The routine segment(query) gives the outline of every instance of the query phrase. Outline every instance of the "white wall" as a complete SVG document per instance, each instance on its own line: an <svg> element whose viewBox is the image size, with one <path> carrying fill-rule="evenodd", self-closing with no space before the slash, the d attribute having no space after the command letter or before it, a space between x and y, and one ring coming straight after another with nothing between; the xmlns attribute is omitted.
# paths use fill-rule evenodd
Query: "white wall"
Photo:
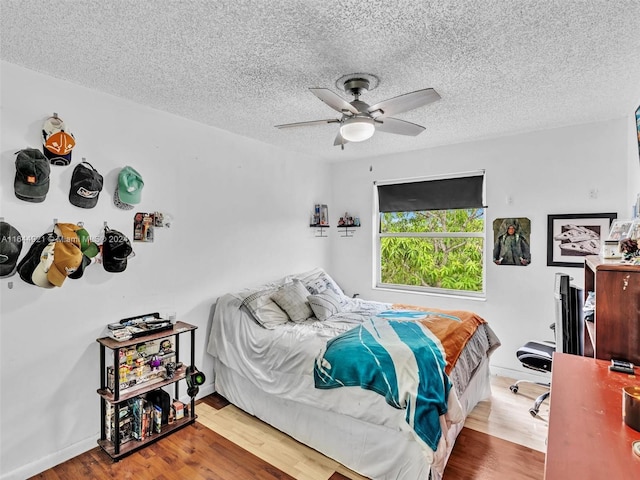
<svg viewBox="0 0 640 480"><path fill-rule="evenodd" d="M515 377L529 377L516 358L516 349L531 339L553 340L553 333L548 326L554 321L553 298L554 273L563 271L573 276L576 284L583 285L583 268L547 267L547 214L616 212L620 218L629 214L626 174L640 176L636 158L629 158L628 142L629 118L615 120L393 155L376 157L368 160L332 164L333 210L360 216L363 226L356 231L353 238L332 237L331 273L347 292L383 301L398 302L443 308L475 310L489 322L502 341L502 346L492 355L493 372ZM377 227L372 218L373 181L387 180L471 171L486 169L487 210L486 277L486 301L448 298L417 294L399 294L373 289L373 236ZM532 223L531 241L532 263L526 267L497 266L491 262L493 242L492 224L494 219L505 217L528 217ZM597 189L597 198L590 198L590 192ZM512 197L512 204L507 203L507 197Z"/></svg>
<svg viewBox="0 0 640 480"><path fill-rule="evenodd" d="M134 243L135 256L124 273L107 273L100 264L90 266L81 280L67 279L61 289L47 290L23 282L18 275L0 280L1 315L0 472L2 479L23 479L93 447L99 437L99 349L95 339L106 334L105 324L130 316L155 311L176 311L179 319L197 325L196 363L208 376L208 383L200 392L211 391L211 364L205 350L211 303L222 293L318 265L327 267L329 241L317 238L307 224L313 204L329 202L328 169L312 158L296 155L244 138L41 75L4 62L1 66L2 105L0 162L0 215L24 236L39 236L52 227L54 217L61 222L83 222L93 236L100 234L104 222L132 238L134 212L160 211L173 216L171 229L156 229L154 244ZM28 146L39 148L42 121L56 111L66 122L78 141L69 167L52 166L51 185L46 201L40 204L25 203L14 196L15 152ZM87 210L72 206L67 199L72 168L84 157L105 176L105 187L95 208ZM141 205L130 212L117 209L111 201L119 169L127 164L139 170L145 182ZM188 359L188 342L184 341L184 359ZM23 245L23 256L31 244Z"/></svg>

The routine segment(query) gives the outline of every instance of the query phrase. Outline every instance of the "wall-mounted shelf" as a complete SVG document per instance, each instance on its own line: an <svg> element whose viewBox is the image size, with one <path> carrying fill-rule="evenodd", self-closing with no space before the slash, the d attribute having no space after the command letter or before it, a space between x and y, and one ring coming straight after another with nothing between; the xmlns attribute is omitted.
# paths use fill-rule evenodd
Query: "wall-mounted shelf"
<svg viewBox="0 0 640 480"><path fill-rule="evenodd" d="M343 230L340 236L343 237L353 237L353 235L355 231L355 229L360 227L360 225L340 225L336 228L341 229Z"/></svg>
<svg viewBox="0 0 640 480"><path fill-rule="evenodd" d="M361 227L359 216L351 216L348 212L345 212L344 216L340 217L338 223L338 229L343 229L341 237L353 237L355 230L353 229Z"/></svg>

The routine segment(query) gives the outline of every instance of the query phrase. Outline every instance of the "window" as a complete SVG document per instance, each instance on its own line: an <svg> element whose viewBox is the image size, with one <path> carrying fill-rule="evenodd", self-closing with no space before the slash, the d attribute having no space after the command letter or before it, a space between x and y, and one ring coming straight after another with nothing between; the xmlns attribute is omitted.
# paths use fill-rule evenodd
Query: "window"
<svg viewBox="0 0 640 480"><path fill-rule="evenodd" d="M484 203L484 172L474 172L454 176L396 182L378 183L375 188L379 228L377 238L377 286L406 290L458 294L481 297L484 293L485 208Z"/></svg>

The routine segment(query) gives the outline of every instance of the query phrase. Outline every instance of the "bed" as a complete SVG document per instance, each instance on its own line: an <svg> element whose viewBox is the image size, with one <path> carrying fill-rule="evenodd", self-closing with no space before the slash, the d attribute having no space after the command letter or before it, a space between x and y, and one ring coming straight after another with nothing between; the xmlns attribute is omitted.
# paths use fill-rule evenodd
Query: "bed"
<svg viewBox="0 0 640 480"><path fill-rule="evenodd" d="M373 479L440 480L456 438L468 414L479 401L490 397L489 356L501 343L485 321L471 312L447 311L349 298L323 269L317 268L310 271L285 277L265 285L220 296L215 304L207 350L213 358L213 372L216 391L238 407L362 475ZM429 371L432 378L424 378L422 371Z"/></svg>

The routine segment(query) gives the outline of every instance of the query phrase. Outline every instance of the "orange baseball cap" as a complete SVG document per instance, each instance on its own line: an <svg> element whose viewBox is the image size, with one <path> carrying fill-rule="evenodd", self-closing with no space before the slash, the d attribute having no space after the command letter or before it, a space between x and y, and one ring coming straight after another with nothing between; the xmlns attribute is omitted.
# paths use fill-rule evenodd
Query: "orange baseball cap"
<svg viewBox="0 0 640 480"><path fill-rule="evenodd" d="M83 254L79 247L70 242L56 241L54 251L54 259L47 273L47 279L55 286L61 287L67 277L75 272L81 265L83 261Z"/></svg>
<svg viewBox="0 0 640 480"><path fill-rule="evenodd" d="M71 153L76 144L74 136L66 130L66 126L60 117L54 116L47 119L44 123L42 132L43 142L43 152L46 158L49 159L50 163L56 165L68 165L71 161Z"/></svg>

